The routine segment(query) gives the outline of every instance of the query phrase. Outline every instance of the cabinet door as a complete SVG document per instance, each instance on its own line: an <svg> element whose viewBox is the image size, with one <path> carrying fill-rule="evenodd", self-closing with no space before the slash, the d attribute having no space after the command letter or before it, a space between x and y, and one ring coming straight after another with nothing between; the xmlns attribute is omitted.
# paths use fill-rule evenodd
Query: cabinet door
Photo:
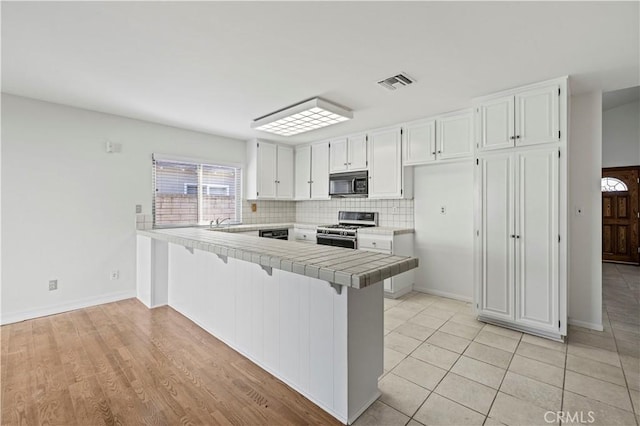
<svg viewBox="0 0 640 426"><path fill-rule="evenodd" d="M481 232L482 240L481 251L482 255L481 268L481 287L479 308L482 314L504 320L514 321L514 295L513 291L514 275L515 226L514 221L514 189L513 180L514 170L512 154L504 153L500 154L489 155L479 159L481 192Z"/></svg>
<svg viewBox="0 0 640 426"><path fill-rule="evenodd" d="M294 184L295 190L295 199L298 200L310 199L311 171L311 146L303 146L295 149L295 180Z"/></svg>
<svg viewBox="0 0 640 426"><path fill-rule="evenodd" d="M347 171L347 138L342 138L331 141L330 146L330 171L331 173Z"/></svg>
<svg viewBox="0 0 640 426"><path fill-rule="evenodd" d="M369 198L400 198L402 186L401 177L402 172L401 163L401 135L400 128L392 128L369 133Z"/></svg>
<svg viewBox="0 0 640 426"><path fill-rule="evenodd" d="M292 147L278 146L277 151L277 191L276 195L278 199L293 199L294 191L294 151Z"/></svg>
<svg viewBox="0 0 640 426"><path fill-rule="evenodd" d="M367 139L365 134L354 136L348 138L348 153L347 157L349 170L367 170Z"/></svg>
<svg viewBox="0 0 640 426"><path fill-rule="evenodd" d="M542 330L558 332L559 301L558 238L559 206L559 164L558 149L540 149L517 153L517 167L516 242L516 322Z"/></svg>
<svg viewBox="0 0 640 426"><path fill-rule="evenodd" d="M326 143L315 144L311 146L311 199L329 199L329 144L325 142Z"/></svg>
<svg viewBox="0 0 640 426"><path fill-rule="evenodd" d="M257 181L258 192L257 197L261 199L276 197L277 175L277 145L260 141L257 152L258 159L257 170Z"/></svg>
<svg viewBox="0 0 640 426"><path fill-rule="evenodd" d="M435 161L436 157L435 141L436 133L436 124L435 120L425 120L411 123L404 126L403 139L403 165L415 165L426 164Z"/></svg>
<svg viewBox="0 0 640 426"><path fill-rule="evenodd" d="M447 116L437 119L438 158L442 159L449 159L471 157L473 150L473 115L471 110L461 113Z"/></svg>
<svg viewBox="0 0 640 426"><path fill-rule="evenodd" d="M483 151L507 148L514 146L515 133L514 124L514 96L507 96L480 104L477 110L478 120L480 129L479 140L479 150Z"/></svg>
<svg viewBox="0 0 640 426"><path fill-rule="evenodd" d="M560 140L559 127L559 97L560 99L559 85L552 85L545 87L526 91L516 95L516 120L515 124L516 144L518 146L532 145L544 143L557 142Z"/></svg>

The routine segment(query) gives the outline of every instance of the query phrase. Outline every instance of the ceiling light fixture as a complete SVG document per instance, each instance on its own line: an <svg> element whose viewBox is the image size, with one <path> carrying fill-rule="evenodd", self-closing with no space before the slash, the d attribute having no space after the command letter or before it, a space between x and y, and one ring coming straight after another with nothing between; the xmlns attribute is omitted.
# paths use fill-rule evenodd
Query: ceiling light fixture
<svg viewBox="0 0 640 426"><path fill-rule="evenodd" d="M324 127L342 122L353 118L353 112L317 97L302 102L256 119L251 123L251 128L262 131L284 136L291 136Z"/></svg>

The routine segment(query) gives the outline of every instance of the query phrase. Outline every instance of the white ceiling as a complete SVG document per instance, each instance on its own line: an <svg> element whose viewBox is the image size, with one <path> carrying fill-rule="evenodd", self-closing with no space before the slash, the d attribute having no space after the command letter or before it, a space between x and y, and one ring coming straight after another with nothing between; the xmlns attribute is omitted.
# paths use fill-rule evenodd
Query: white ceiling
<svg viewBox="0 0 640 426"><path fill-rule="evenodd" d="M594 90L608 91L639 85L639 2L223 2L2 2L2 88L3 92L242 139L259 136L291 143L306 142L400 122L469 106L471 98L541 80L570 74L573 93ZM353 109L354 120L289 138L277 137L249 129L251 120L316 95ZM418 81L415 85L389 93L374 82L403 70Z"/></svg>
<svg viewBox="0 0 640 426"><path fill-rule="evenodd" d="M613 108L633 102L638 102L640 99L640 86L637 86L603 93L602 107L604 111Z"/></svg>

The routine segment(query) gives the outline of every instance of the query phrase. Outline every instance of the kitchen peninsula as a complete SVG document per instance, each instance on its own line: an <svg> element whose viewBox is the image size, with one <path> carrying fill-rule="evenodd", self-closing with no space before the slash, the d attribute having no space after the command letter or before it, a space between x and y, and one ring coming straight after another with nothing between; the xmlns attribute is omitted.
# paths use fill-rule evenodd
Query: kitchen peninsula
<svg viewBox="0 0 640 426"><path fill-rule="evenodd" d="M137 296L147 307L169 305L242 354L292 387L344 423L351 423L379 396L378 379L383 372L383 295L382 280L417 267L418 259L321 245L261 238L230 232L217 232L199 227L157 230L139 230L137 237Z"/></svg>

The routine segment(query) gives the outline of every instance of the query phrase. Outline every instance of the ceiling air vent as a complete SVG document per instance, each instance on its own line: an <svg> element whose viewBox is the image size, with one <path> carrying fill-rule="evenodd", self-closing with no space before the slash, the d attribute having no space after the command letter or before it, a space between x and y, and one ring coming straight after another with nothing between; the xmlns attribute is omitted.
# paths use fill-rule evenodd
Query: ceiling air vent
<svg viewBox="0 0 640 426"><path fill-rule="evenodd" d="M390 90L395 90L399 88L413 84L415 80L411 78L404 73L401 73L394 76L378 81L378 84L384 88Z"/></svg>

